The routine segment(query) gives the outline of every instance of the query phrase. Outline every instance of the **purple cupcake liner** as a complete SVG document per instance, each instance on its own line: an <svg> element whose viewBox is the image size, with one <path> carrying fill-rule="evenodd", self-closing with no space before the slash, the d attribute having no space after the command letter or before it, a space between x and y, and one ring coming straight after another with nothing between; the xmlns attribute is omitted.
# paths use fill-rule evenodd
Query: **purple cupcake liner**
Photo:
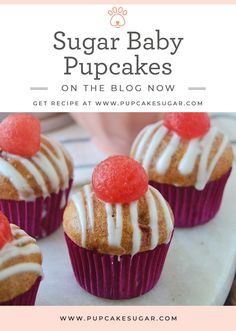
<svg viewBox="0 0 236 331"><path fill-rule="evenodd" d="M34 306L38 290L42 277L38 277L33 286L26 292L20 295L9 301L4 302L0 302L0 306Z"/></svg>
<svg viewBox="0 0 236 331"><path fill-rule="evenodd" d="M33 201L22 201L4 200L0 200L0 209L8 218L11 223L15 224L27 232L31 236L35 238L41 238L46 236L50 234L60 227L61 223L62 223L64 210L66 206L69 194L72 184L73 180L71 178L68 188L64 190L61 190L57 193L53 193L46 198L41 197L37 198Z"/></svg>
<svg viewBox="0 0 236 331"><path fill-rule="evenodd" d="M129 255L116 256L114 255L102 254L77 246L65 233L65 236L73 269L76 279L81 287L88 292L96 296L104 298L116 300L133 298L144 294L151 290L157 283L161 275L165 260L171 240L168 244L161 244L154 249L146 252L138 253L133 256Z"/></svg>
<svg viewBox="0 0 236 331"><path fill-rule="evenodd" d="M219 210L221 203L225 186L231 172L231 169L219 179L208 183L203 190L196 190L194 186L188 187L182 187L166 184L159 183L154 181L149 181L150 186L151 185L159 191L169 203L172 209L174 215L175 223L175 227L191 227L202 224L206 223L212 219L216 214Z"/></svg>

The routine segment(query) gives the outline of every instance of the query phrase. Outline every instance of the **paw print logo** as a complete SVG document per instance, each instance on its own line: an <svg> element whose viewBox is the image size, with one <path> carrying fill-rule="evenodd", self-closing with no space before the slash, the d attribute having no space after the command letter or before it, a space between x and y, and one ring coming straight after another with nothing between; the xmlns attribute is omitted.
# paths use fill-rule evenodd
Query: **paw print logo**
<svg viewBox="0 0 236 331"><path fill-rule="evenodd" d="M125 25L126 21L124 16L127 15L127 10L124 10L123 7L118 7L120 8L114 7L112 9L108 11L108 14L111 16L110 23L113 27L118 28L119 28Z"/></svg>

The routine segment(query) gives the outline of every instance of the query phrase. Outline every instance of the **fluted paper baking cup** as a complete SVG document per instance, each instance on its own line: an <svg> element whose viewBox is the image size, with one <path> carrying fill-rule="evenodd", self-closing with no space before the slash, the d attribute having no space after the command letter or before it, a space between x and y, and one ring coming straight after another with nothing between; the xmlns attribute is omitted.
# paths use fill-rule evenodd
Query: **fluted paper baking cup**
<svg viewBox="0 0 236 331"><path fill-rule="evenodd" d="M0 302L0 306L34 306L38 290L42 277L38 277L33 286L26 292L20 295L9 301L4 302Z"/></svg>
<svg viewBox="0 0 236 331"><path fill-rule="evenodd" d="M78 246L65 234L67 244L73 269L76 279L81 287L88 292L96 296L104 298L116 300L133 298L144 294L152 289L157 283L161 275L161 274L170 243L159 245L154 249L146 252L138 253L132 256L131 255L113 256L99 253L95 251L89 250Z"/></svg>
<svg viewBox="0 0 236 331"><path fill-rule="evenodd" d="M221 205L224 189L231 172L231 168L227 173L217 180L209 182L207 184L203 190L198 190L194 187L183 187L166 184L159 183L154 181L150 181L149 184L151 185L159 191L169 203L172 209L174 215L175 223L175 227L192 227L198 225L204 224L213 219L219 210Z"/></svg>
<svg viewBox="0 0 236 331"><path fill-rule="evenodd" d="M15 224L27 232L31 236L35 238L41 238L46 236L50 234L56 230L61 225L63 218L63 214L67 203L68 197L72 184L73 180L71 178L68 188L52 194L46 198L41 197L37 198L33 201L22 201L4 200L0 200L0 209L8 218L11 223Z"/></svg>

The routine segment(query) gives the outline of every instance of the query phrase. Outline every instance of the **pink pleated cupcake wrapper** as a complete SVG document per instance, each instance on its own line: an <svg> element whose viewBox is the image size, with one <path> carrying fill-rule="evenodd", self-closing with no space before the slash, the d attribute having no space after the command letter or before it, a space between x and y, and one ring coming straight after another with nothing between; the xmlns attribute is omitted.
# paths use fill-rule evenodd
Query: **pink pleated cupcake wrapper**
<svg viewBox="0 0 236 331"><path fill-rule="evenodd" d="M146 251L148 252L138 253L133 256L129 255L117 256L112 256L104 254L100 254L94 251L83 248L77 245L65 234L67 244L72 265L75 276L79 284L83 289L92 294L99 297L116 300L133 298L144 294L149 291L155 286L159 279L162 271L170 243L157 246L154 250Z"/></svg>
<svg viewBox="0 0 236 331"><path fill-rule="evenodd" d="M39 286L42 278L40 277L38 277L31 289L24 293L20 295L9 301L0 303L0 306L34 306Z"/></svg>
<svg viewBox="0 0 236 331"><path fill-rule="evenodd" d="M46 198L40 197L33 201L22 201L4 200L0 200L0 209L8 218L10 222L15 224L24 230L30 235L35 238L41 238L46 236L50 234L60 227L63 219L63 213L67 203L68 197L72 184L73 180L71 178L68 188L64 190L61 190L57 193L53 193Z"/></svg>
<svg viewBox="0 0 236 331"><path fill-rule="evenodd" d="M227 181L231 172L231 168L228 172L219 179L208 183L203 190L199 191L193 187L180 187L172 185L164 184L159 183L154 181L150 181L149 184L156 188L164 197L169 203L172 209L174 215L175 223L175 227L191 227L203 224L211 220L216 214L220 208L224 190Z"/></svg>

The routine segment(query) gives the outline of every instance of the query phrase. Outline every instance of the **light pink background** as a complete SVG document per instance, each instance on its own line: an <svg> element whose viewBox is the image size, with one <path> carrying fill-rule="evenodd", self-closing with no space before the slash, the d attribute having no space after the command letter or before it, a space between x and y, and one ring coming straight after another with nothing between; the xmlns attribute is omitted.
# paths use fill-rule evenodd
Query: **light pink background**
<svg viewBox="0 0 236 331"><path fill-rule="evenodd" d="M1 328L10 331L20 330L29 331L40 331L44 330L59 331L101 331L135 330L140 331L146 330L153 331L193 331L208 330L221 331L226 329L233 330L236 322L235 307L152 307L148 306L142 307L111 307L34 307L25 307L1 307L0 312L1 324ZM61 322L59 316L62 315L77 315L114 316L119 315L124 316L133 315L150 316L177 315L177 321L173 322L104 322L106 321L98 322Z"/></svg>
<svg viewBox="0 0 236 331"><path fill-rule="evenodd" d="M146 0L148 1L142 0L122 0L118 1L110 0L87 0L89 1L83 0L0 0L0 4L117 4L115 5L124 4L235 4L236 0Z"/></svg>

